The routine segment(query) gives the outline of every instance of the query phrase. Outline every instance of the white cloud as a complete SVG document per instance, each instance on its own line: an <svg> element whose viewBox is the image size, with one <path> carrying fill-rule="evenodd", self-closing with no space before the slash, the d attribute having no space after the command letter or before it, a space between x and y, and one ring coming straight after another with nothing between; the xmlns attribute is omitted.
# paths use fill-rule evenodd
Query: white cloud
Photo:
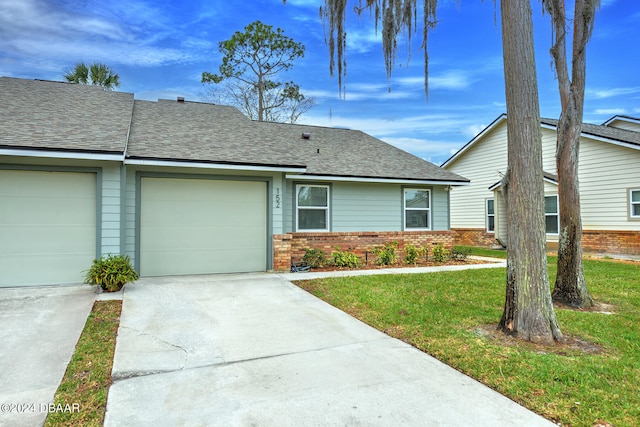
<svg viewBox="0 0 640 427"><path fill-rule="evenodd" d="M635 87L630 87L614 88L594 90L595 89L587 90L586 93L588 97L599 99L608 98L618 96L622 96L640 93L640 85Z"/></svg>
<svg viewBox="0 0 640 427"><path fill-rule="evenodd" d="M618 115L622 115L626 114L626 110L621 108L612 108L608 109L596 109L594 110L594 114L607 115L612 115L610 116Z"/></svg>

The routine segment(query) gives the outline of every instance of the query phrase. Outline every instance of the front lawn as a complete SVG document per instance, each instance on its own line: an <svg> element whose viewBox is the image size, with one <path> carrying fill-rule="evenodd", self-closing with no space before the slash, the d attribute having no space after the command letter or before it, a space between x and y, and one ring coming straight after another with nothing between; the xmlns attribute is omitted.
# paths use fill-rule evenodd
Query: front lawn
<svg viewBox="0 0 640 427"><path fill-rule="evenodd" d="M299 281L298 285L348 313L393 336L408 342L547 418L563 425L586 426L602 425L635 426L640 420L640 264L603 260L584 260L585 273L590 292L599 305L599 313L556 309L562 332L569 338L566 344L547 347L523 343L494 332L502 313L505 290L505 269L472 270L423 274L348 277ZM555 278L555 258L550 256L549 263L552 285Z"/></svg>

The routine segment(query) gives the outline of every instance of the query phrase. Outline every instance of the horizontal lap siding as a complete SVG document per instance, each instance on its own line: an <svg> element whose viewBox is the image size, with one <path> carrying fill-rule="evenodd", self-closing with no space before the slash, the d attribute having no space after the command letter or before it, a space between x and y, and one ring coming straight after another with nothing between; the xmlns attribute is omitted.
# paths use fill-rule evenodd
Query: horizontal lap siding
<svg viewBox="0 0 640 427"><path fill-rule="evenodd" d="M332 231L400 231L402 226L402 195L400 185L388 185L357 183L333 183L332 188L332 202L331 215Z"/></svg>
<svg viewBox="0 0 640 427"><path fill-rule="evenodd" d="M451 228L486 228L485 217L485 199L493 197L493 193L488 188L502 179L502 174L506 173L507 161L507 144L506 121L499 125L479 143L472 147L446 169L463 176L471 181L469 186L454 187L451 192Z"/></svg>
<svg viewBox="0 0 640 427"><path fill-rule="evenodd" d="M640 221L629 219L629 210L628 191L630 187L640 189L640 151L603 142L583 139L580 150L580 165L579 170L582 220L584 229L613 230L633 230L640 231Z"/></svg>

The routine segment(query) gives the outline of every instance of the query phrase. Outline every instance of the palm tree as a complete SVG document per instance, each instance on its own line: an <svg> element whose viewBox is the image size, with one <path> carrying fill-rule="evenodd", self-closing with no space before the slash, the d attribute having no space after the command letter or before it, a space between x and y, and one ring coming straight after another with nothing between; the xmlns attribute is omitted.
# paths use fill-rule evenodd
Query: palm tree
<svg viewBox="0 0 640 427"><path fill-rule="evenodd" d="M83 62L76 64L73 70L67 72L64 76L68 82L86 85L89 84L103 87L106 90L112 90L120 85L119 77L111 68L104 64L96 62L88 66Z"/></svg>

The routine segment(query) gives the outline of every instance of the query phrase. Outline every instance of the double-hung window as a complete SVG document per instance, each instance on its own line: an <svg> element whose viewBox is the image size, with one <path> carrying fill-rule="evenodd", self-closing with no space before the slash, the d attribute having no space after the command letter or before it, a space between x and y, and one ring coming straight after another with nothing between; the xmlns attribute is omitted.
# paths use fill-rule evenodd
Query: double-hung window
<svg viewBox="0 0 640 427"><path fill-rule="evenodd" d="M559 234L559 219L558 198L557 194L552 196L545 196L545 212L546 234Z"/></svg>
<svg viewBox="0 0 640 427"><path fill-rule="evenodd" d="M329 186L325 185L296 185L296 205L297 231L329 231Z"/></svg>
<svg viewBox="0 0 640 427"><path fill-rule="evenodd" d="M630 217L640 219L640 189L630 190L629 196L630 204Z"/></svg>
<svg viewBox="0 0 640 427"><path fill-rule="evenodd" d="M486 199L486 228L487 232L495 232L495 203L494 199Z"/></svg>
<svg viewBox="0 0 640 427"><path fill-rule="evenodd" d="M431 218L430 195L430 190L422 189L404 189L404 225L406 230L417 229L427 230L431 229Z"/></svg>

